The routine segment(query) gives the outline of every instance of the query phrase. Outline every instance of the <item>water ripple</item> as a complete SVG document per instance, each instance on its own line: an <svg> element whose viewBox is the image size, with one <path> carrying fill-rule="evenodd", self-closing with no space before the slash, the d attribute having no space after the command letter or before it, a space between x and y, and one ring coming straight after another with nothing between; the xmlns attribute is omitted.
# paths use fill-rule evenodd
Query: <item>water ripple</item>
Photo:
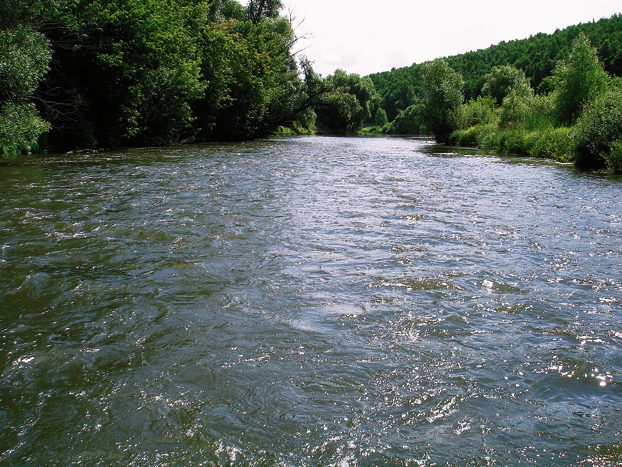
<svg viewBox="0 0 622 467"><path fill-rule="evenodd" d="M576 172L567 166L488 156L415 139L303 137L239 144L137 150L85 156L53 156L3 168L0 174L0 403L0 462L12 465L419 465L614 465L621 460L622 348L620 317L622 295L620 179Z"/></svg>

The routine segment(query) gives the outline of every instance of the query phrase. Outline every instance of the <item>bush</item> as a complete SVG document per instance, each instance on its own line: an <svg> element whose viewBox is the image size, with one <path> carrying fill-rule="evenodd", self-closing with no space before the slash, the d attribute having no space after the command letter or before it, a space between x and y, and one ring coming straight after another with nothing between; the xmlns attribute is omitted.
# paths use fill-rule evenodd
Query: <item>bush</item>
<svg viewBox="0 0 622 467"><path fill-rule="evenodd" d="M457 130L453 132L450 136L450 144L454 145L463 146L477 146L478 141L478 137L480 130L480 126L473 126L463 130Z"/></svg>
<svg viewBox="0 0 622 467"><path fill-rule="evenodd" d="M476 100L472 99L464 105L460 106L455 110L453 115L454 125L458 130L467 130L472 127L496 122L498 118L496 108L496 104L493 98L479 96Z"/></svg>
<svg viewBox="0 0 622 467"><path fill-rule="evenodd" d="M392 132L398 134L419 134L421 131L421 118L422 109L420 105L416 104L410 106L403 111L400 111L398 115L391 124Z"/></svg>
<svg viewBox="0 0 622 467"><path fill-rule="evenodd" d="M535 132L531 134L533 139L529 144L529 154L534 157L553 159L562 162L571 162L574 158L574 149L573 132L572 128L561 127L557 128L549 128L540 133Z"/></svg>
<svg viewBox="0 0 622 467"><path fill-rule="evenodd" d="M385 110L381 108L378 108L376 112L374 121L375 125L381 127L385 125L388 121L387 115Z"/></svg>
<svg viewBox="0 0 622 467"><path fill-rule="evenodd" d="M605 156L607 171L612 174L622 174L622 139L614 142L611 146L611 150Z"/></svg>
<svg viewBox="0 0 622 467"><path fill-rule="evenodd" d="M614 89L594 99L587 107L575 126L575 150L576 156L575 163L579 168L588 169L601 169L607 166L607 155L612 153L613 143L622 140L622 90Z"/></svg>
<svg viewBox="0 0 622 467"><path fill-rule="evenodd" d="M9 155L16 155L29 152L35 146L40 135L49 130L50 124L41 119L33 104L28 104L16 106L10 103L5 103L0 112L0 156Z"/></svg>
<svg viewBox="0 0 622 467"><path fill-rule="evenodd" d="M530 114L530 110L528 104L528 98L522 97L514 91L511 91L509 95L504 99L499 119L499 126L506 129L520 127L524 127Z"/></svg>
<svg viewBox="0 0 622 467"><path fill-rule="evenodd" d="M525 128L536 131L542 131L546 128L551 128L557 126L557 120L555 106L554 96L550 95L539 95L530 97L527 101L528 103L529 111L525 119Z"/></svg>

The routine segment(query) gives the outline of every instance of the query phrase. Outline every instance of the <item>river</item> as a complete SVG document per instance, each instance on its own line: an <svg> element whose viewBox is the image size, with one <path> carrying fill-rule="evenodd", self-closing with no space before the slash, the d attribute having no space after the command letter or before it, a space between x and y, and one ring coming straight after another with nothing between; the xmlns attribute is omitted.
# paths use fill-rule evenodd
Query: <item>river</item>
<svg viewBox="0 0 622 467"><path fill-rule="evenodd" d="M622 461L622 179L575 171L571 166L485 155L473 150L442 147L421 139L296 137L237 144L190 146L42 157L0 168L0 465L270 466L615 465Z"/></svg>

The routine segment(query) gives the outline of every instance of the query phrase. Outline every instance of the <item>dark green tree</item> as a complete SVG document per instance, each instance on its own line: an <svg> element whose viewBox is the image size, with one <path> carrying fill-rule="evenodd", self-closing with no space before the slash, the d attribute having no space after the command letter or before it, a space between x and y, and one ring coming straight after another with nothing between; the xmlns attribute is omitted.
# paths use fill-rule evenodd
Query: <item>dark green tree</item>
<svg viewBox="0 0 622 467"><path fill-rule="evenodd" d="M51 57L51 52L47 39L27 25L10 25L5 23L6 29L0 29L0 155L12 155L29 151L35 146L40 135L47 131L50 127L48 123L41 119L31 99L34 92L48 70Z"/></svg>
<svg viewBox="0 0 622 467"><path fill-rule="evenodd" d="M426 132L425 123L423 116L423 107L420 101L410 106L404 110L399 112L397 116L391 124L390 129L391 133L398 134L418 134Z"/></svg>
<svg viewBox="0 0 622 467"><path fill-rule="evenodd" d="M374 124L380 127L384 126L388 121L387 115L384 109L380 108L378 108L376 112L374 118Z"/></svg>
<svg viewBox="0 0 622 467"><path fill-rule="evenodd" d="M491 71L483 77L484 83L482 89L482 95L486 96L490 96L495 99L498 106L501 106L506 96L512 91L520 98L526 98L532 95L533 92L523 71L509 65L495 66Z"/></svg>
<svg viewBox="0 0 622 467"><path fill-rule="evenodd" d="M249 0L246 10L246 15L253 23L257 24L264 18L274 18L278 17L279 13L283 6L281 0Z"/></svg>
<svg viewBox="0 0 622 467"><path fill-rule="evenodd" d="M328 132L340 133L356 132L360 130L364 121L371 116L371 109L375 95L375 90L372 80L368 77L361 78L358 74L348 74L344 71L339 69L326 78L326 84L332 91L330 95L326 97L325 102L316 108L318 119L318 126L323 126Z"/></svg>
<svg viewBox="0 0 622 467"><path fill-rule="evenodd" d="M443 58L424 64L423 75L422 112L425 126L435 137L438 142L448 143L451 132L456 128L456 114L463 102L463 96L462 92L463 82L461 75L456 73Z"/></svg>
<svg viewBox="0 0 622 467"><path fill-rule="evenodd" d="M193 118L190 103L201 96L205 86L201 80L199 59L195 38L200 21L204 21L206 12L205 5L179 2L165 2L158 0L76 0L58 14L55 22L42 26L55 49L54 64L47 78L38 91L50 105L46 110L55 128L49 135L48 143L53 150L65 150L80 147L112 147L122 145L162 144L177 142L193 132ZM71 111L62 111L66 106Z"/></svg>
<svg viewBox="0 0 622 467"><path fill-rule="evenodd" d="M567 58L559 61L553 72L552 82L555 95L556 110L560 122L568 124L574 122L580 114L585 104L606 90L608 78L602 65L598 59L596 49L592 47L587 37L582 34L574 40L570 54Z"/></svg>

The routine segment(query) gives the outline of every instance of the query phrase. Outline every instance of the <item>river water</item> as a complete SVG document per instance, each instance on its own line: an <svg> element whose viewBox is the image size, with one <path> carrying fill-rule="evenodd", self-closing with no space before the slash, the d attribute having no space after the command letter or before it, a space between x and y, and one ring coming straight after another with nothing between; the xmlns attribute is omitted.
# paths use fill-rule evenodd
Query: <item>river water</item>
<svg viewBox="0 0 622 467"><path fill-rule="evenodd" d="M298 137L239 144L176 147L42 158L0 168L0 465L244 465L321 466L618 465L622 458L622 179L577 172L570 166L488 156L413 139Z"/></svg>

